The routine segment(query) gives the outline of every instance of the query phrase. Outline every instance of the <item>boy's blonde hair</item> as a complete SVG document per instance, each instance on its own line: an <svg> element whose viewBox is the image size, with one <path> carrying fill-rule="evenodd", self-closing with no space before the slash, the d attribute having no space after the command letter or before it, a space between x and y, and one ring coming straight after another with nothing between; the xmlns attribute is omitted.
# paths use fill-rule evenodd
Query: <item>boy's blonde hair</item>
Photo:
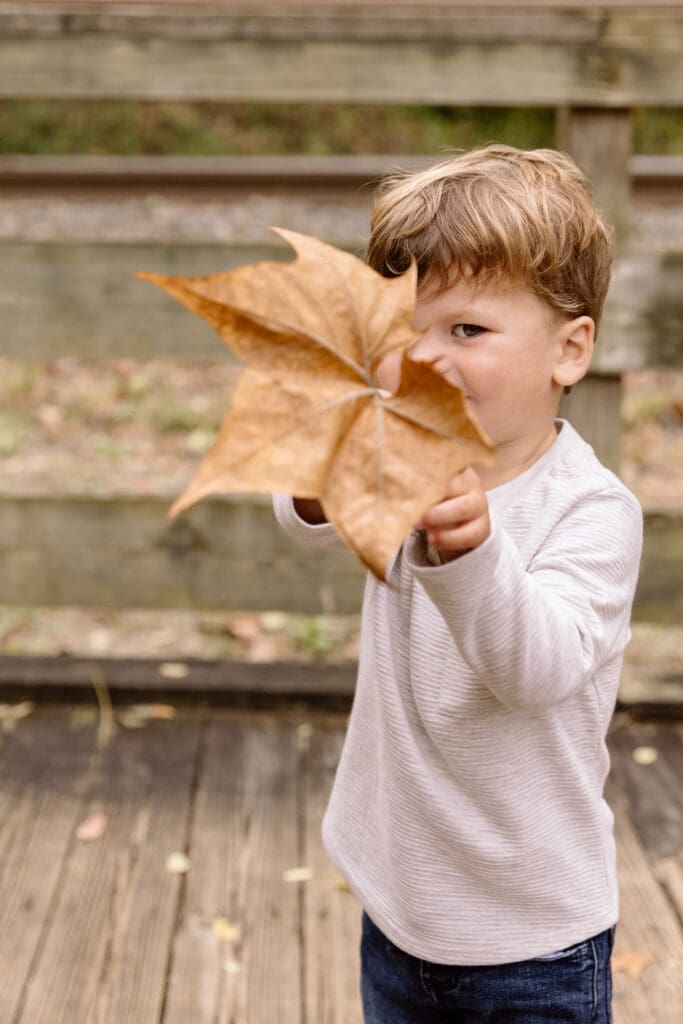
<svg viewBox="0 0 683 1024"><path fill-rule="evenodd" d="M379 185L366 261L385 277L400 275L416 260L419 280L438 291L454 283L465 273L482 282L500 278L525 285L558 313L571 318L588 314L598 326L609 282L614 249L612 230L606 226L593 202L588 180L569 155L551 149L523 150L500 144L493 144L454 156L423 171L394 173Z"/></svg>

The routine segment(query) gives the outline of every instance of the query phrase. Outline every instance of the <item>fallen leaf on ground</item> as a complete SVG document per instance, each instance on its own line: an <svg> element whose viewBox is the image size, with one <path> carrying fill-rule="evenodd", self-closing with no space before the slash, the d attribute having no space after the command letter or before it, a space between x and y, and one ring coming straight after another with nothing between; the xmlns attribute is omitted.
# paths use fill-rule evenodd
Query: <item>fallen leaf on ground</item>
<svg viewBox="0 0 683 1024"><path fill-rule="evenodd" d="M117 714L117 721L126 728L133 729L144 728L151 720L172 720L175 716L176 710L172 705L158 704L136 704L127 707Z"/></svg>
<svg viewBox="0 0 683 1024"><path fill-rule="evenodd" d="M492 464L494 447L469 414L462 393L427 364L411 361L404 353L420 336L412 327L417 281L416 265L399 277L386 279L358 258L309 236L274 228L298 254L294 261L257 263L224 273L195 277L174 277L141 271L136 275L157 285L209 322L246 367L237 382L230 409L212 448L168 514L172 517L209 494L239 491L263 493L279 492L320 500L327 517L358 557L379 578L385 578L388 562L424 511L442 498L451 476L473 462ZM383 358L403 351L399 386L393 395L379 389L376 372Z"/></svg>
<svg viewBox="0 0 683 1024"><path fill-rule="evenodd" d="M301 723L297 726L296 733L296 746L298 751L303 752L307 752L310 748L310 742L314 732L313 726L309 723Z"/></svg>
<svg viewBox="0 0 683 1024"><path fill-rule="evenodd" d="M644 766L651 765L657 760L658 752L656 748L649 746L639 746L633 749L632 756L634 761L638 764Z"/></svg>
<svg viewBox="0 0 683 1024"><path fill-rule="evenodd" d="M260 624L263 629L268 632L277 632L283 630L287 626L288 620L288 616L286 612L271 611L260 614Z"/></svg>
<svg viewBox="0 0 683 1024"><path fill-rule="evenodd" d="M187 873L190 869L191 863L187 855L182 852L173 852L167 857L166 864L166 871L171 874L182 874Z"/></svg>
<svg viewBox="0 0 683 1024"><path fill-rule="evenodd" d="M213 932L220 941L227 943L232 943L236 941L239 935L239 927L231 923L225 917L219 917L213 920L212 928Z"/></svg>
<svg viewBox="0 0 683 1024"><path fill-rule="evenodd" d="M247 642L252 640L259 635L261 627L260 623L259 616L255 614L246 614L233 617L227 626L228 632L236 638Z"/></svg>
<svg viewBox="0 0 683 1024"><path fill-rule="evenodd" d="M633 980L637 980L648 965L652 963L651 957L638 951L630 950L615 950L612 955L611 962L613 971L626 974Z"/></svg>
<svg viewBox="0 0 683 1024"><path fill-rule="evenodd" d="M84 819L75 830L76 839L86 842L94 841L100 838L104 834L107 824L107 818L102 812L97 812Z"/></svg>
<svg viewBox="0 0 683 1024"><path fill-rule="evenodd" d="M0 704L0 723L3 732L10 732L14 730L19 722L32 713L34 709L34 702L28 701L24 701L14 704Z"/></svg>
<svg viewBox="0 0 683 1024"><path fill-rule="evenodd" d="M284 871L282 876L284 881L289 882L301 882L311 880L313 877L313 870L307 867L295 867L297 868L288 869Z"/></svg>
<svg viewBox="0 0 683 1024"><path fill-rule="evenodd" d="M256 636L249 641L246 653L247 660L254 663L270 662L286 658L288 651L287 639L276 634L263 634Z"/></svg>
<svg viewBox="0 0 683 1024"><path fill-rule="evenodd" d="M186 663L178 662L164 662L158 667L158 672L163 678L174 679L183 679L187 677L189 673L189 668Z"/></svg>

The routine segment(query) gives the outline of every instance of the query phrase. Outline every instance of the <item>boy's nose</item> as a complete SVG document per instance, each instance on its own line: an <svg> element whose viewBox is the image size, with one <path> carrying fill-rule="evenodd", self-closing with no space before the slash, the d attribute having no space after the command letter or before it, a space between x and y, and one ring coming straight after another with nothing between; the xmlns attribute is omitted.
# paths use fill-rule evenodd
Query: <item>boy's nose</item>
<svg viewBox="0 0 683 1024"><path fill-rule="evenodd" d="M439 339L435 330L430 327L408 350L409 357L416 361L420 361L429 362L440 354L441 349Z"/></svg>

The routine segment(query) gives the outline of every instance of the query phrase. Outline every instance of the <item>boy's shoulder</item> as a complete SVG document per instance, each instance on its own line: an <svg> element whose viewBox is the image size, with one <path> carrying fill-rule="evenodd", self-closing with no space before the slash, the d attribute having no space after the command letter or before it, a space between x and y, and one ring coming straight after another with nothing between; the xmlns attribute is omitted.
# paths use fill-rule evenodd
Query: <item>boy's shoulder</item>
<svg viewBox="0 0 683 1024"><path fill-rule="evenodd" d="M568 421L560 421L562 426L554 459L551 459L548 468L548 481L557 488L563 488L579 497L608 493L621 499L624 503L641 512L641 507L639 501L617 474L602 463L591 446Z"/></svg>
<svg viewBox="0 0 683 1024"><path fill-rule="evenodd" d="M642 521L642 509L638 500L617 475L600 461L594 450L568 421L560 420L561 428L556 441L528 473L527 479L519 482L521 486L513 488L514 493L505 496L501 510L514 517L521 513L526 520L530 515L546 522L559 521L572 511L596 502L609 506L617 518L626 517L636 523Z"/></svg>

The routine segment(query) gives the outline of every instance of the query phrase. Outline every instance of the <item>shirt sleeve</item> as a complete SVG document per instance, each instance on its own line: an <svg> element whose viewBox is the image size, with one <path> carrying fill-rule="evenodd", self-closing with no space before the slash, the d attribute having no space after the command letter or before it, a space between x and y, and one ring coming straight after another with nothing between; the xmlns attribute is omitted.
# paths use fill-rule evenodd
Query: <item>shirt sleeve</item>
<svg viewBox="0 0 683 1024"><path fill-rule="evenodd" d="M272 500L276 519L285 532L296 542L309 547L330 547L345 548L345 544L332 524L328 523L316 524L311 524L302 519L295 510L293 496L281 494L274 494Z"/></svg>
<svg viewBox="0 0 683 1024"><path fill-rule="evenodd" d="M511 709L550 707L567 699L585 685L606 659L622 651L629 639L629 623L642 549L642 511L636 499L625 489L608 488L578 502L561 518L527 566L510 534L494 516L491 535L478 548L438 568L428 565L422 539L412 534L406 545L405 555L414 573L441 614L463 659L501 702Z"/></svg>

